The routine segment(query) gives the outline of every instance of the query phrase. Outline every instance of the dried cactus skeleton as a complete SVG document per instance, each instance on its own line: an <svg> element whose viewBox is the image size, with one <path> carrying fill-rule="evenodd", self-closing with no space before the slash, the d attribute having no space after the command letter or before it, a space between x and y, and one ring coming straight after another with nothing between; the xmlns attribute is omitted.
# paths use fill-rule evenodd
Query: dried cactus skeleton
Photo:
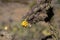
<svg viewBox="0 0 60 40"><path fill-rule="evenodd" d="M40 1L40 3L38 3L31 8L31 10L27 13L28 14L24 16L24 20L25 19L29 22L30 20L33 24L34 22L32 21L38 21L39 23L38 19L39 20L41 21L42 19L42 21L45 20L46 17L50 17L49 21L53 16L54 15L53 11L53 7L51 6L51 2L47 0L42 0L43 2ZM44 2L47 1L49 2ZM42 13L42 18L41 16ZM33 20L36 19L37 19L37 20ZM51 13L50 14L50 12L51 12Z"/></svg>
<svg viewBox="0 0 60 40"><path fill-rule="evenodd" d="M51 5L51 1L53 0L41 0L43 1L40 0L36 5L32 7L30 11L29 11L27 15L25 15L23 20L24 20L31 24L35 24L39 22L39 21L43 21L48 22L49 25L48 30L49 28L49 32L54 33L51 35L53 40L58 40L58 36L56 35L59 35L55 32L57 32L56 27L53 26L50 22L51 19L54 15L53 11L53 7ZM40 14L44 14L44 16L42 15ZM41 16L40 17L40 15L41 15ZM49 36L49 35L48 34L48 36Z"/></svg>

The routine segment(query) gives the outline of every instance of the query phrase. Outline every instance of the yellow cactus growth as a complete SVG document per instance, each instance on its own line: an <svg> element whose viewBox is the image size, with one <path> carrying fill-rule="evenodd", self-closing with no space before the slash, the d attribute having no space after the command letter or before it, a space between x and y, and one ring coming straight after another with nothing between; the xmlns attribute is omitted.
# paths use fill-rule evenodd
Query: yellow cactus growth
<svg viewBox="0 0 60 40"><path fill-rule="evenodd" d="M23 27L27 27L29 24L25 19L21 24Z"/></svg>
<svg viewBox="0 0 60 40"><path fill-rule="evenodd" d="M43 30L42 33L44 36L48 36L51 35L51 32L47 30Z"/></svg>

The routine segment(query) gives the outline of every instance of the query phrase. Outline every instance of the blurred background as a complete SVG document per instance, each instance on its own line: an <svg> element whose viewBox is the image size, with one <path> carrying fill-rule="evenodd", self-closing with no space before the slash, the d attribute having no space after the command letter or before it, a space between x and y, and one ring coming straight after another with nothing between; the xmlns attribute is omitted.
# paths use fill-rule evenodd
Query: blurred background
<svg viewBox="0 0 60 40"><path fill-rule="evenodd" d="M20 24L21 21L23 16L24 15L29 11L30 7L29 7L32 2L33 4L34 0L0 0L0 32L1 36L0 34L0 40L36 40L40 40L41 36L40 38L41 35L40 32L42 25L38 24L39 25L34 25L30 28L31 27L26 28L23 28ZM52 4L54 8L54 14L55 12L54 20L58 28L59 31L60 28L60 0L53 0L52 3ZM45 24L44 27L46 25L43 21L43 24ZM53 21L52 20L52 22L53 22ZM55 24L54 23L54 25L55 25ZM48 25L47 24L47 26L48 26ZM41 27L40 28L40 26L41 26ZM1 33L2 33L2 34L1 35ZM3 37L3 35L4 35L4 36ZM60 36L60 35L59 34L59 36ZM43 36L42 35L42 37L43 37ZM9 39L7 39L7 38L8 38ZM59 39L60 39L60 38L59 37ZM60 33L60 32L59 32L59 33Z"/></svg>

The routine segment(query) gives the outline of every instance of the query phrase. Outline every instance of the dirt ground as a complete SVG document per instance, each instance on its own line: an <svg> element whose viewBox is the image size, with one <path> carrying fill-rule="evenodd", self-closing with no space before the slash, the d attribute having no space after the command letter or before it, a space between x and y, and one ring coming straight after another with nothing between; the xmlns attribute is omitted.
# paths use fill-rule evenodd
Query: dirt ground
<svg viewBox="0 0 60 40"><path fill-rule="evenodd" d="M24 5L17 3L7 3L9 4L4 4L2 5L1 3L0 10L0 22L4 21L8 22L10 18L11 19L15 21L19 21L24 14L27 13L28 9L29 8L25 5Z"/></svg>

